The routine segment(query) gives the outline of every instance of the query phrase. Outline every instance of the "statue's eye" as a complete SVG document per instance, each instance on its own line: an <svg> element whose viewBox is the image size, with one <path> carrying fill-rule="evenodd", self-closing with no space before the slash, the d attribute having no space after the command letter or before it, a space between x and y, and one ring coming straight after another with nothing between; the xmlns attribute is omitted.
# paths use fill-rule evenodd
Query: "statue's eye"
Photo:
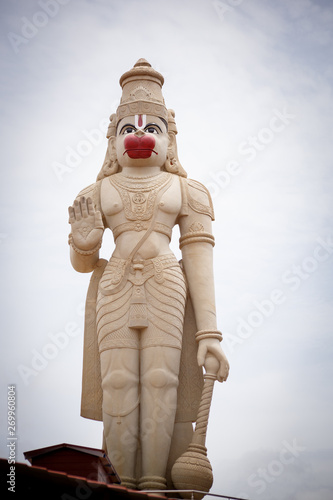
<svg viewBox="0 0 333 500"><path fill-rule="evenodd" d="M123 131L122 133L125 134L130 134L135 132L135 128L133 127L126 127Z"/></svg>
<svg viewBox="0 0 333 500"><path fill-rule="evenodd" d="M158 134L159 132L157 128L153 126L149 126L145 129L145 133L146 132L154 134Z"/></svg>

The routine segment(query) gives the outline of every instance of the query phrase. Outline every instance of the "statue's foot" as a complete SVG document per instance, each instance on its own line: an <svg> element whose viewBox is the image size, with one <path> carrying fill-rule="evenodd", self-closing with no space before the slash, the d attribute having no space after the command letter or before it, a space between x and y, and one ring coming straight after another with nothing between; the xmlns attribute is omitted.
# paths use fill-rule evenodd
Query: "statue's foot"
<svg viewBox="0 0 333 500"><path fill-rule="evenodd" d="M156 476L145 476L140 478L138 486L140 490L161 490L166 489L167 483L165 478L164 477Z"/></svg>
<svg viewBox="0 0 333 500"><path fill-rule="evenodd" d="M121 486L123 486L129 489L137 489L137 482L135 478L132 478L127 476L123 476L119 479L121 479Z"/></svg>

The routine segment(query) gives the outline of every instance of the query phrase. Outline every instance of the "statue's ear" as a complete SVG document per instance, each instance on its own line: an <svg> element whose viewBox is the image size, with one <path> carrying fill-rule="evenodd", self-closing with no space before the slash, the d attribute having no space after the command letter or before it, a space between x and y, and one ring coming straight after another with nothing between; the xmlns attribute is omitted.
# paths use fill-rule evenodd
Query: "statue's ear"
<svg viewBox="0 0 333 500"><path fill-rule="evenodd" d="M116 147L116 136L109 136L108 145L104 161L101 170L97 176L97 180L100 180L113 174L117 172L119 168L119 165L117 160Z"/></svg>
<svg viewBox="0 0 333 500"><path fill-rule="evenodd" d="M116 138L115 136L111 136L109 139L108 144L108 148L110 151L110 156L112 156L116 155Z"/></svg>
<svg viewBox="0 0 333 500"><path fill-rule="evenodd" d="M106 136L108 139L108 144L106 153L104 161L101 169L97 177L97 181L102 179L117 172L119 168L119 165L117 160L116 149L116 114L111 114L110 118L110 122L108 128Z"/></svg>
<svg viewBox="0 0 333 500"><path fill-rule="evenodd" d="M107 132L106 136L109 138L112 136L116 136L116 115L115 113L110 115L110 121Z"/></svg>
<svg viewBox="0 0 333 500"><path fill-rule="evenodd" d="M165 169L169 172L181 175L186 177L186 172L184 176L184 173L184 172L180 164L178 157L177 150L177 146L175 134L175 133L171 131L168 133L169 139L169 143L167 151L167 155L165 165Z"/></svg>
<svg viewBox="0 0 333 500"><path fill-rule="evenodd" d="M176 137L177 131L175 120L175 114L173 110L168 110L168 132L169 142L167 152L167 156L165 164L165 169L169 172L177 174L184 177L188 177L185 171L181 165L178 158L177 145Z"/></svg>
<svg viewBox="0 0 333 500"><path fill-rule="evenodd" d="M169 138L168 145L168 151L171 150L173 151L177 150L176 140L175 133L170 131L168 133L168 140Z"/></svg>
<svg viewBox="0 0 333 500"><path fill-rule="evenodd" d="M187 177L187 174L181 165L178 157L177 146L177 142L176 138L177 130L175 120L175 115L174 111L170 110L169 111L168 129L169 143L167 153L167 155L164 166L165 170L174 174L180 175L183 177Z"/></svg>

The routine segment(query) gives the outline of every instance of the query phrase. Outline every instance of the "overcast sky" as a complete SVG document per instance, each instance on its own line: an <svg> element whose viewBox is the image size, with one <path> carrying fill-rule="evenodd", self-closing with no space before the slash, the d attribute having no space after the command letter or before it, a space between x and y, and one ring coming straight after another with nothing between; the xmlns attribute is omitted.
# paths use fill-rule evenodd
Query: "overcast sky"
<svg viewBox="0 0 333 500"><path fill-rule="evenodd" d="M176 112L179 158L189 176L207 185L213 197L216 215L214 224L216 297L219 326L224 334L223 344L231 366L229 382L215 387L207 441L208 453L216 477L212 492L259 500L329 500L333 499L332 399L332 324L333 296L332 159L333 3L328 0L158 0L80 0L15 0L1 3L1 205L0 248L2 265L0 395L1 457L7 457L7 384L17 384L17 460L24 461L22 452L63 442L101 448L102 424L80 418L83 306L90 275L76 273L69 263L67 208L81 189L94 182L104 159L106 123L121 97L119 77L142 56L166 77L163 92L167 106ZM112 238L107 235L101 256L109 258L112 252ZM180 257L176 230L173 250Z"/></svg>

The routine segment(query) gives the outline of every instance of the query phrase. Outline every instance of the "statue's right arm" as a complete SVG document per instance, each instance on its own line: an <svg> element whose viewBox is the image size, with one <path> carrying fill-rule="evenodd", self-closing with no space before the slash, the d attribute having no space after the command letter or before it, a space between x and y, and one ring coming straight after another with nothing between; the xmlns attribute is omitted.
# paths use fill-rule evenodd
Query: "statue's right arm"
<svg viewBox="0 0 333 500"><path fill-rule="evenodd" d="M95 208L93 200L93 189L86 189L78 195L72 206L68 208L69 216L69 222L71 225L71 232L69 236L70 252L71 263L76 271L86 273L94 270L99 259L99 250L101 246L104 229L101 212Z"/></svg>

